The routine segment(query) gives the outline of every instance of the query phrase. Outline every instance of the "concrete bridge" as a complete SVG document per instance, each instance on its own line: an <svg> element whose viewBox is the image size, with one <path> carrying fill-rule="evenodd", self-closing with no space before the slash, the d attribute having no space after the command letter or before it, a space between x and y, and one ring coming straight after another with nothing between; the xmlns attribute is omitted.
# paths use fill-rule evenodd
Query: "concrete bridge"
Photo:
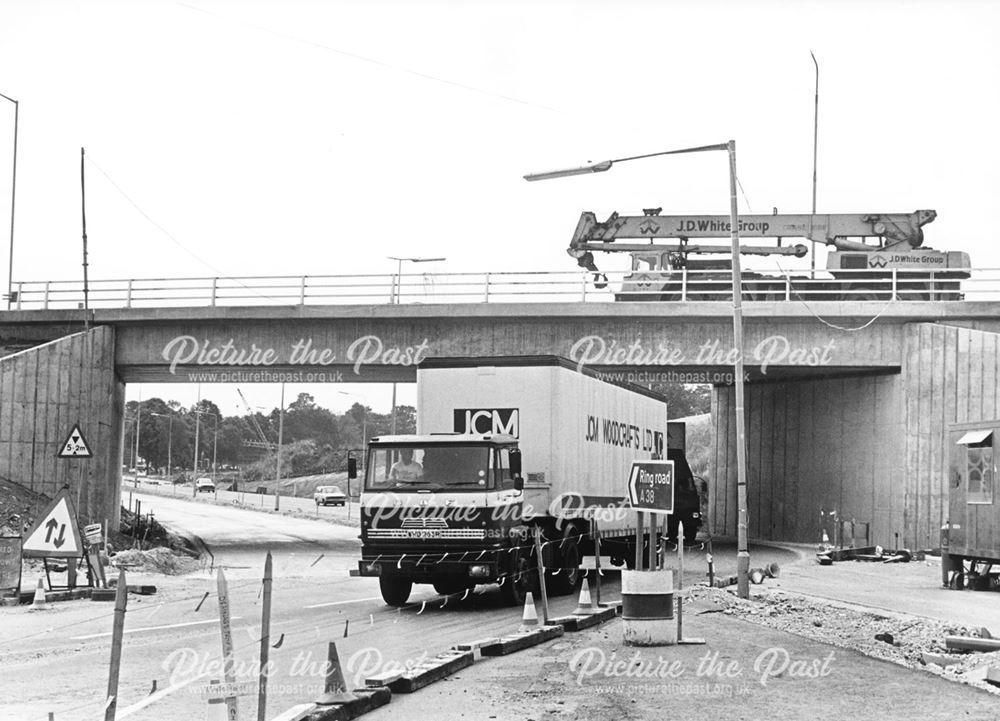
<svg viewBox="0 0 1000 721"><path fill-rule="evenodd" d="M381 382L414 380L416 363L431 356L560 355L622 381L712 383L715 425L711 488L711 520L714 532L735 534L735 464L732 369L735 360L730 306L724 302L461 303L119 308L79 309L21 310L0 314L0 475L50 495L67 483L75 490L84 522L118 517L124 385L131 382ZM809 542L818 540L821 510L868 525L873 544L934 546L946 505L948 468L947 425L1000 416L997 381L1000 355L1000 302L870 302L763 302L744 305L744 357L748 373L747 411L751 536ZM93 459L56 459L56 452L75 422L96 452Z"/></svg>

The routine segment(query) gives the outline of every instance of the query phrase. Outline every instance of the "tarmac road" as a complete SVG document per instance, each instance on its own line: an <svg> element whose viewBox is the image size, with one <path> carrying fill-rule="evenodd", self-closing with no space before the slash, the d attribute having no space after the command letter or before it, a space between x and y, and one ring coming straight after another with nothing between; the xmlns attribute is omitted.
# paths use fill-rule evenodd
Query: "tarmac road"
<svg viewBox="0 0 1000 721"><path fill-rule="evenodd" d="M159 588L156 596L130 596L125 628L118 718L159 719L174 717L203 718L207 705L195 690L221 673L215 569L223 569L228 578L239 679L253 680L259 651L260 593L264 554L270 549L275 563L271 631L273 672L269 682L269 715L314 698L322 689L328 643L334 640L351 681L443 651L452 645L512 631L519 625L522 609L503 608L494 587L481 587L462 603L457 598L446 603L428 586L416 586L409 607L399 612L382 603L375 579L349 577L361 550L356 529L331 523L177 498L136 495L132 497L169 528L200 538L212 555L202 570L179 577L128 572L128 584L153 583ZM45 719L51 710L57 720L99 717L105 699L113 605L75 601L51 604L51 611L33 612L26 607L2 609L0 629L0 706L3 719ZM761 548L753 557L785 563L796 557L792 552ZM552 600L552 614L568 614L578 603L574 596ZM696 554L688 553L686 577L700 580L705 572ZM735 551L716 548L720 574L735 566ZM174 689L148 706L130 711L147 698L155 680L158 691ZM607 573L604 585L605 598L617 597L617 574ZM254 713L256 697L241 698L242 714Z"/></svg>

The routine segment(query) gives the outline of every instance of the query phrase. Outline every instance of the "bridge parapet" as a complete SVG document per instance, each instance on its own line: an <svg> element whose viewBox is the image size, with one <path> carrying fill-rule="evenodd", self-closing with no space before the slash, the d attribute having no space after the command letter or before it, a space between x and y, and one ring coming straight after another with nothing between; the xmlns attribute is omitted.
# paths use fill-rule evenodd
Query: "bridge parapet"
<svg viewBox="0 0 1000 721"><path fill-rule="evenodd" d="M728 271L699 271L696 277L685 272L675 273L667 281L662 273L543 271L535 272L473 272L467 273L202 277L90 280L86 300L81 280L20 281L14 284L11 310L96 308L245 306L252 305L385 305L442 303L611 303L624 301L705 302L730 302L732 285ZM970 277L961 281L935 277L934 272L881 271L851 271L857 277L849 283L834 281L826 271L817 271L814 277L749 273L742 283L744 302L820 303L837 301L894 302L1000 300L1000 269L987 268L970 270Z"/></svg>

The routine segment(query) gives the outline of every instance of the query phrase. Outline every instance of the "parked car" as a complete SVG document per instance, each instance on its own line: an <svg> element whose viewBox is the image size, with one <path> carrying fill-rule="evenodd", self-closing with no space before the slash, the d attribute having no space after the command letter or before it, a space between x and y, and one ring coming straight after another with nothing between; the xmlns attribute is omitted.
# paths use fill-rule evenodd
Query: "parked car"
<svg viewBox="0 0 1000 721"><path fill-rule="evenodd" d="M198 478L195 483L197 492L199 493L203 492L214 493L216 489L215 485L211 478L205 477L201 478Z"/></svg>
<svg viewBox="0 0 1000 721"><path fill-rule="evenodd" d="M314 495L314 499L317 505L335 505L344 506L346 503L346 496L338 486L321 486L316 488Z"/></svg>

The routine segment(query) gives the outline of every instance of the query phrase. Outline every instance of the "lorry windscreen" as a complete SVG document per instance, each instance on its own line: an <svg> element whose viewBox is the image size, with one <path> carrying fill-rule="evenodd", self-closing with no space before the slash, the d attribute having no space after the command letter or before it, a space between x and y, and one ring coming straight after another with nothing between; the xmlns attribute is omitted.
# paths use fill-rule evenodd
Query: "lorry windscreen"
<svg viewBox="0 0 1000 721"><path fill-rule="evenodd" d="M365 491L412 490L484 491L493 488L493 477L490 448L480 445L402 445L380 448L372 448L366 478Z"/></svg>

